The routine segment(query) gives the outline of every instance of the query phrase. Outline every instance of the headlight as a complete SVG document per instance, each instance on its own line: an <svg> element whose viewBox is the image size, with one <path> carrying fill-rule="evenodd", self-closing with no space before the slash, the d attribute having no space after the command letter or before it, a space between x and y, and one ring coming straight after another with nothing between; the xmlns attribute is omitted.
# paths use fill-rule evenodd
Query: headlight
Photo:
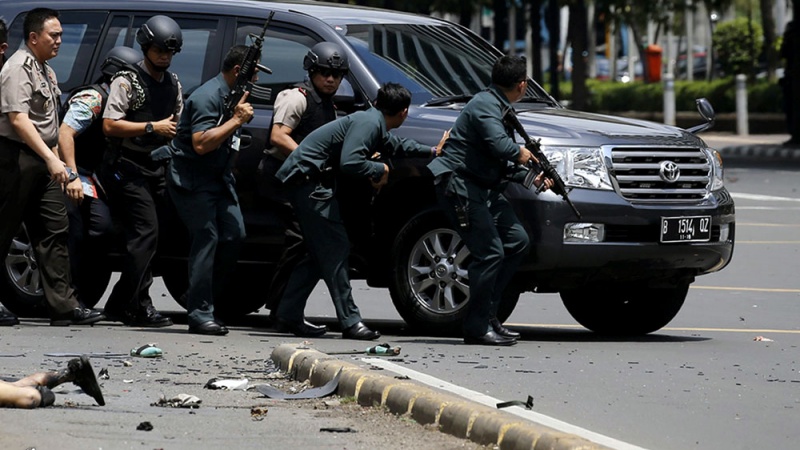
<svg viewBox="0 0 800 450"><path fill-rule="evenodd" d="M557 170L563 179L565 184L571 187L575 187L606 190L613 190L608 171L600 148L560 147L543 147L542 149L550 162Z"/></svg>
<svg viewBox="0 0 800 450"><path fill-rule="evenodd" d="M721 154L717 151L710 148L706 148L705 151L711 164L711 174L710 190L715 191L723 188L724 184L724 169Z"/></svg>

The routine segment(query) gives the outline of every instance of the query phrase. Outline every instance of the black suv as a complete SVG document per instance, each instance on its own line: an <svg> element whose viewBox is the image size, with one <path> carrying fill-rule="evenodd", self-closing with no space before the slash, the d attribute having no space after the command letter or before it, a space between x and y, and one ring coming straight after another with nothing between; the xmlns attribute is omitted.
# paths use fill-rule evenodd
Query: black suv
<svg viewBox="0 0 800 450"><path fill-rule="evenodd" d="M579 220L563 200L550 192L540 195L513 183L506 193L531 236L532 250L505 294L515 303L522 292L559 293L571 315L584 326L597 332L632 334L650 333L666 325L679 311L696 276L720 270L731 261L735 231L734 201L724 187L721 156L692 133L713 121L713 111L702 111L708 122L690 130L641 121L567 110L531 79L526 96L516 107L527 133L541 140L544 150L571 189L570 197L582 214ZM316 2L177 0L64 1L40 0L35 5L59 9L64 33L59 55L51 61L64 92L97 79L102 56L115 45L135 46L135 31L153 14L167 14L176 20L183 30L184 46L171 65L188 93L218 72L225 51L232 45L250 43L251 35L259 33L270 11L276 12L267 32L262 62L275 73L261 76L258 84L275 92L303 79L302 58L319 41L336 42L347 50L351 68L338 93L338 110L344 114L366 108L383 82L400 82L414 94L408 121L396 133L433 146L472 95L488 86L492 64L501 53L469 30L444 20L424 16ZM407 323L423 333L457 329L469 296L468 251L437 208L426 159L395 160L390 182L372 202L370 186L353 181L340 186L353 248L351 265L354 279L365 279L370 286L389 287L394 304ZM257 167L264 147L273 104L269 101L256 105L256 115L245 134L236 173L248 236L227 301L217 307L227 314L247 314L263 306L263 293L283 245L282 226L258 191ZM7 308L26 316L43 313L35 261L23 229L6 259L0 295ZM186 286L185 243L177 220L171 219L155 268L179 303ZM23 13L33 6L28 0L4 0L0 12L10 23L10 47L21 47ZM93 306L103 294L111 273L119 267L113 258L110 264L97 264L94 289L84 288L83 301ZM510 308L499 313L502 320L512 313Z"/></svg>

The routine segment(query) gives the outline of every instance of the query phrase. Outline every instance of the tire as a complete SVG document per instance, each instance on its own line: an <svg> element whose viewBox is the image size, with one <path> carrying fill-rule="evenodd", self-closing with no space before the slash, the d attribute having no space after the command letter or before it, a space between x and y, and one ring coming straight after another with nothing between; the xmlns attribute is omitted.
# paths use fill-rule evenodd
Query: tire
<svg viewBox="0 0 800 450"><path fill-rule="evenodd" d="M655 288L641 285L629 286L589 286L582 288L562 291L560 295L566 308L573 318L583 326L599 334L629 336L644 335L658 330L667 325L677 314L681 308L688 294L689 282L680 282L676 286ZM604 297L598 296L598 292L607 292Z"/></svg>
<svg viewBox="0 0 800 450"><path fill-rule="evenodd" d="M34 254L33 248L24 225L13 239L5 259L2 284L0 282L0 294L4 305L16 315L26 317L48 317L48 313L40 280L41 280L37 262Z"/></svg>
<svg viewBox="0 0 800 450"><path fill-rule="evenodd" d="M13 240L8 254L5 259L2 288L1 287L2 302L13 312L18 315L28 317L48 317L47 305L41 285L41 277L38 264L24 224ZM80 269L81 273L86 274L81 280L74 280L79 289L79 299L87 308L93 308L103 296L108 286L112 271L105 257L89 257L85 254L83 259L85 266Z"/></svg>
<svg viewBox="0 0 800 450"><path fill-rule="evenodd" d="M214 303L215 315L221 318L234 319L257 311L265 305L266 299L265 288L260 288L256 285L262 280L271 280L271 274L263 265L255 264L238 264L229 281L223 299ZM188 288L188 266L186 260L177 260L163 264L159 271L170 294L177 303L186 309L187 303L186 292Z"/></svg>
<svg viewBox="0 0 800 450"><path fill-rule="evenodd" d="M393 304L410 328L422 333L432 335L452 335L461 333L461 326L469 298L469 281L467 268L471 258L466 246L455 231L449 226L444 218L432 216L414 218L399 231L391 258L392 278L389 288ZM521 290L512 284L506 290L497 317L502 323L510 316L518 301Z"/></svg>

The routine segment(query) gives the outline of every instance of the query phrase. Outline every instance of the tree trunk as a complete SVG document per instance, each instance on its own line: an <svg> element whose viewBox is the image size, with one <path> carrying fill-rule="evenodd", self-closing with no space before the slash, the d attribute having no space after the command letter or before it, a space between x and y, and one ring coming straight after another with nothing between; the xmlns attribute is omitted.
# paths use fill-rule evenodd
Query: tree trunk
<svg viewBox="0 0 800 450"><path fill-rule="evenodd" d="M760 0L762 23L764 39L764 50L766 58L768 74L768 79L772 82L776 82L776 71L778 64L778 56L775 48L776 34L776 30L775 19L773 14L774 4L774 0Z"/></svg>
<svg viewBox="0 0 800 450"><path fill-rule="evenodd" d="M542 52L542 41L541 34L542 30L541 23L541 12L542 0L528 0L530 13L529 22L531 28L532 42L532 78L538 82L543 84L543 70L541 58Z"/></svg>
<svg viewBox="0 0 800 450"><path fill-rule="evenodd" d="M506 0L492 0L492 4L494 13L494 37L493 42L494 46L502 51L504 50L504 42L508 35L508 8Z"/></svg>
<svg viewBox="0 0 800 450"><path fill-rule="evenodd" d="M584 0L576 0L570 3L569 10L569 28L568 33L572 47L572 60L573 64L572 77L572 102L571 109L580 110L585 110L587 105L588 93L586 84L587 68L587 60L585 56L587 52L587 11Z"/></svg>
<svg viewBox="0 0 800 450"><path fill-rule="evenodd" d="M560 33L560 12L557 0L548 0L545 19L549 34L549 60L550 66L548 71L550 76L550 93L555 99L560 100L559 75L559 54L558 56Z"/></svg>

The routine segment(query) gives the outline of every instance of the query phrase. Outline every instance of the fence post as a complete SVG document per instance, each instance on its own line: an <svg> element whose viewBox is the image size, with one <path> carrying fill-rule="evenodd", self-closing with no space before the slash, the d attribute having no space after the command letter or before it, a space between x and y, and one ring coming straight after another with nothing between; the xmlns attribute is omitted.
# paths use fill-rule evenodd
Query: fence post
<svg viewBox="0 0 800 450"><path fill-rule="evenodd" d="M676 125L676 113L674 85L674 75L668 71L667 73L663 74L664 85L663 92L664 123L668 125Z"/></svg>
<svg viewBox="0 0 800 450"><path fill-rule="evenodd" d="M749 125L748 110L747 97L746 76L742 74L738 74L735 78L735 97L736 101L737 133L739 135L749 135Z"/></svg>

